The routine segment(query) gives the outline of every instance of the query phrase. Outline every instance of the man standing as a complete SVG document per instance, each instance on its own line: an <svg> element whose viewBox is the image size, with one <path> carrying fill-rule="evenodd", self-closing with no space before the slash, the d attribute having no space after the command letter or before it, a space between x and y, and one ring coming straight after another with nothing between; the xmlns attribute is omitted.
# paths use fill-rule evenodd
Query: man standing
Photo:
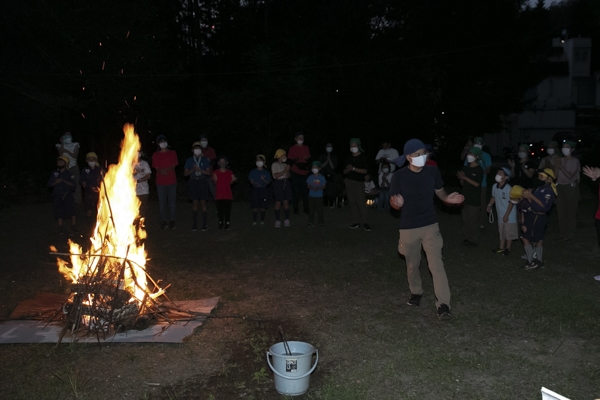
<svg viewBox="0 0 600 400"><path fill-rule="evenodd" d="M368 210L366 206L365 189L365 176L368 172L368 158L361 146L361 142L359 138L352 138L350 141L350 154L345 161L343 173L345 176L344 183L352 220L351 229L358 229L362 223L365 231L371 231L367 217Z"/></svg>
<svg viewBox="0 0 600 400"><path fill-rule="evenodd" d="M484 140L483 142L483 137L476 137L473 141L473 146L482 150L481 156L477 159L479 164L483 170L483 176L480 187L480 195L481 197L479 211L480 228L483 229L488 220L487 211L485 207L487 203L487 177L490 172L492 164L491 155L483 150ZM469 164L466 157L471 148L464 147L461 157L464 161L464 167Z"/></svg>
<svg viewBox="0 0 600 400"><path fill-rule="evenodd" d="M381 172L382 168L382 164L389 163L391 168L390 172L394 172L397 166L392 162L399 157L399 152L395 149L391 147L391 143L388 139L382 143L382 148L378 152L375 159L378 166L378 172Z"/></svg>
<svg viewBox="0 0 600 400"><path fill-rule="evenodd" d="M410 163L408 167L400 169L393 175L390 190L390 203L393 208L402 211L400 222L398 251L405 257L407 268L407 275L411 296L407 304L414 306L419 306L423 291L420 273L421 249L425 250L430 271L432 275L439 319L445 319L451 316L450 311L450 292L442 258L443 240L439 229L436 211L434 205L433 194L448 204L461 204L465 198L460 194L455 192L448 195L444 189L441 174L438 168L425 165L427 159L425 144L417 139L411 139L404 145L404 155L397 160L397 165L403 165L407 159Z"/></svg>
<svg viewBox="0 0 600 400"><path fill-rule="evenodd" d="M557 168L558 172L557 179L557 188L558 192L557 201L557 209L559 221L559 230L563 241L573 240L576 229L576 222L578 205L580 197L579 180L580 182L580 161L575 157L572 154L576 146L576 142L570 141L565 141L561 149L564 156L557 163Z"/></svg>

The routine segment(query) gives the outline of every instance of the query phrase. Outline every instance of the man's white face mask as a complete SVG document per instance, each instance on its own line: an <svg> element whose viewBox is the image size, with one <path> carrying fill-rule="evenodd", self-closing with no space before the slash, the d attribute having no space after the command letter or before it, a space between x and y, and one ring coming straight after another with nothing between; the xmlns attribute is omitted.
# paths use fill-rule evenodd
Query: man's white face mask
<svg viewBox="0 0 600 400"><path fill-rule="evenodd" d="M416 157L411 157L411 159L409 160L412 165L419 168L424 166L426 162L427 158L427 154L423 154L423 155Z"/></svg>

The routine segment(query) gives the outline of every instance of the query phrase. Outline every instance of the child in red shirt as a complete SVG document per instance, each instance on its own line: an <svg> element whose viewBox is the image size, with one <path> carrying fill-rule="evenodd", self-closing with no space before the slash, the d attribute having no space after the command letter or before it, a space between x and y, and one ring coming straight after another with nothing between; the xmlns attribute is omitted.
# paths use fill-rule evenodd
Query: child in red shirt
<svg viewBox="0 0 600 400"><path fill-rule="evenodd" d="M218 163L219 168L213 172L213 180L215 184L216 193L215 197L215 201L217 209L219 222L219 229L229 230L230 226L230 217L233 198L231 186L237 179L231 170L227 168L228 162L228 158L224 156L218 157Z"/></svg>

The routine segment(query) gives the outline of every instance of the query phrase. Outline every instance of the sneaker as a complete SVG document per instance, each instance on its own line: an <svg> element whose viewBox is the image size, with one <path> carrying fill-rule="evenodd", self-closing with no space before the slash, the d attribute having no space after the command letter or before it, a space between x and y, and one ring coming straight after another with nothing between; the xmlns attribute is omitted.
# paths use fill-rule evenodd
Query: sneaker
<svg viewBox="0 0 600 400"><path fill-rule="evenodd" d="M356 229L360 227L360 224L356 223L354 225L353 223L350 227L350 229Z"/></svg>
<svg viewBox="0 0 600 400"><path fill-rule="evenodd" d="M257 226L257 222L255 221L253 221L252 226Z"/></svg>
<svg viewBox="0 0 600 400"><path fill-rule="evenodd" d="M223 222L221 221L219 221L218 225L218 229L221 230L223 229Z"/></svg>
<svg viewBox="0 0 600 400"><path fill-rule="evenodd" d="M506 249L503 251L503 255L506 256L510 255L511 250L510 249Z"/></svg>
<svg viewBox="0 0 600 400"><path fill-rule="evenodd" d="M265 221L261 221L259 224L261 228L262 227L265 225L264 222Z"/></svg>
<svg viewBox="0 0 600 400"><path fill-rule="evenodd" d="M480 229L484 229L486 227L484 225L480 225Z"/></svg>
<svg viewBox="0 0 600 400"><path fill-rule="evenodd" d="M314 227L314 224L312 223L308 223L308 227Z"/></svg>
<svg viewBox="0 0 600 400"><path fill-rule="evenodd" d="M324 224L319 224L318 226L319 228L323 228L324 226Z"/></svg>
<svg viewBox="0 0 600 400"><path fill-rule="evenodd" d="M171 230L175 230L175 222L171 221L169 225L169 227Z"/></svg>
<svg viewBox="0 0 600 400"><path fill-rule="evenodd" d="M499 254L503 254L505 251L505 249L499 248L498 249L492 250L491 251L492 253Z"/></svg>
<svg viewBox="0 0 600 400"><path fill-rule="evenodd" d="M275 223L275 228L280 228L281 226L281 221L277 220Z"/></svg>
<svg viewBox="0 0 600 400"><path fill-rule="evenodd" d="M168 229L168 224L165 222L161 222L161 230L165 230Z"/></svg>
<svg viewBox="0 0 600 400"><path fill-rule="evenodd" d="M439 308L438 306L438 316L440 320L443 320L448 319L453 316L451 315L449 307L445 304L441 304Z"/></svg>
<svg viewBox="0 0 600 400"><path fill-rule="evenodd" d="M202 230L203 232L208 230L208 226L206 225L205 224L202 228Z"/></svg>
<svg viewBox="0 0 600 400"><path fill-rule="evenodd" d="M287 220L284 220L284 226L286 227L290 227L290 223L289 219L285 219Z"/></svg>
<svg viewBox="0 0 600 400"><path fill-rule="evenodd" d="M408 305L415 306L420 306L420 302L422 295L419 295L411 294L411 296L407 303Z"/></svg>
<svg viewBox="0 0 600 400"><path fill-rule="evenodd" d="M529 263L522 268L525 270L534 270L540 268L541 263L536 259L535 259L530 263Z"/></svg>
<svg viewBox="0 0 600 400"><path fill-rule="evenodd" d="M195 232L197 231L197 226L195 223L192 228L192 231Z"/></svg>
<svg viewBox="0 0 600 400"><path fill-rule="evenodd" d="M228 220L225 224L225 230L229 230L230 228L230 224Z"/></svg>
<svg viewBox="0 0 600 400"><path fill-rule="evenodd" d="M368 224L364 224L363 226L365 231L366 231L370 232L371 230L370 226Z"/></svg>
<svg viewBox="0 0 600 400"><path fill-rule="evenodd" d="M59 227L58 229L58 233L59 235L63 235L64 233L63 227Z"/></svg>

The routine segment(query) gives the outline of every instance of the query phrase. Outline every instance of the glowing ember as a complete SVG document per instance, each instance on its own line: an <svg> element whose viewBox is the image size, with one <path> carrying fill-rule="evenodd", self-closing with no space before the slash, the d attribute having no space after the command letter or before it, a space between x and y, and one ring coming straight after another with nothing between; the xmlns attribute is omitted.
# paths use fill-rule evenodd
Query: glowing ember
<svg viewBox="0 0 600 400"><path fill-rule="evenodd" d="M57 259L60 272L73 283L74 294L70 301L75 306L64 312L72 315L68 319L75 325L110 325L128 318L136 317L155 298L163 294L164 290L155 285L149 290L145 271L146 257L143 241L146 237L143 220L139 221L139 201L136 195L136 181L132 178L140 147L140 143L132 125L126 124L123 129L125 136L121 145L121 151L118 164L110 166L101 186L96 225L90 240L90 248L85 254L79 245L69 240L70 252L70 264L61 258ZM103 330L111 330L105 326ZM94 313L94 308L100 311Z"/></svg>

